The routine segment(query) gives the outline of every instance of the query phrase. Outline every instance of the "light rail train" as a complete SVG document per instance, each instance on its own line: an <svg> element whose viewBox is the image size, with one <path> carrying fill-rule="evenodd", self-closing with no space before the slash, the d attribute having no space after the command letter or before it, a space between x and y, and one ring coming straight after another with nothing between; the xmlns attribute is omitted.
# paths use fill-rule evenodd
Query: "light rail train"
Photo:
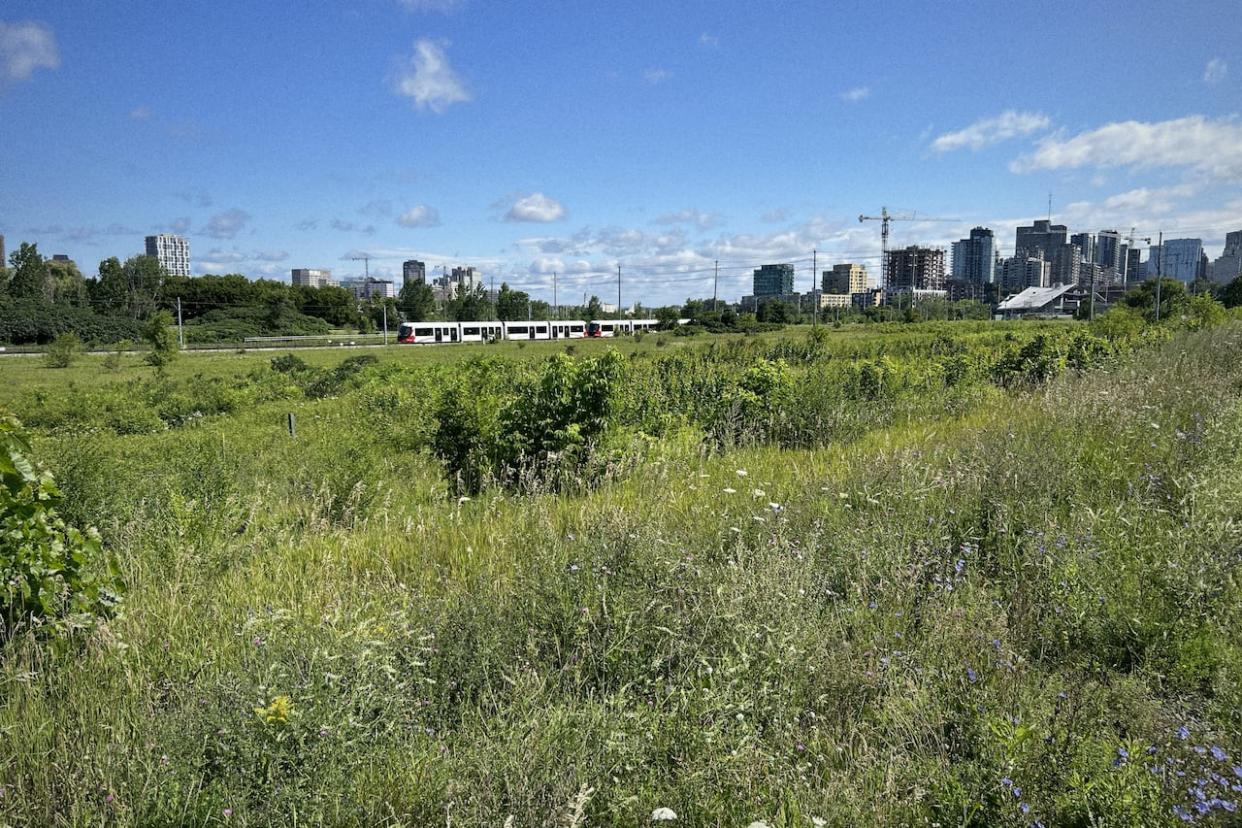
<svg viewBox="0 0 1242 828"><path fill-rule="evenodd" d="M624 320L540 320L518 321L404 322L398 326L397 342L401 344L445 344L502 340L527 341L610 337L654 330L659 322L654 319L628 319Z"/></svg>

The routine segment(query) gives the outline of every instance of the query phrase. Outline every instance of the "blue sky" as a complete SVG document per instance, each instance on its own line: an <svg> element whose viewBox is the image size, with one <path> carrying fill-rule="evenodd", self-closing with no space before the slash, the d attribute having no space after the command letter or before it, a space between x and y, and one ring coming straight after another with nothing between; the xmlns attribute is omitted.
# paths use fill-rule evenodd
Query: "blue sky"
<svg viewBox="0 0 1242 828"><path fill-rule="evenodd" d="M555 269L564 301L585 291L611 298L618 261L626 275L626 301L660 302L710 294L712 262L720 260L722 298L747 293L750 269L764 261L794 261L808 287L812 248L820 265L859 260L878 270L879 226L856 219L884 207L955 221L894 223L893 243L947 243L978 223L995 228L1003 250L1012 250L1014 225L1051 213L1076 231L1138 227L1138 235L1200 236L1215 256L1227 230L1242 229L1242 35L1235 0L1164 3L725 3L485 2L481 0L345 0L86 3L10 0L0 7L0 234L72 256L89 275L103 257L139 253L145 233L176 230L189 236L196 272L235 272L286 279L291 267L330 267L341 278L363 271L350 255L370 254L372 272L395 275L406 257L440 265L475 264L487 275L548 297Z"/></svg>

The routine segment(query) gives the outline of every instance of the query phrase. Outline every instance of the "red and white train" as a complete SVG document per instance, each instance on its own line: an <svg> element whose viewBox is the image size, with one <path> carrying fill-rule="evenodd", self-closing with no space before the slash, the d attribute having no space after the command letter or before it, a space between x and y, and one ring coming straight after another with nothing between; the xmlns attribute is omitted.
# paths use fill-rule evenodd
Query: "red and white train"
<svg viewBox="0 0 1242 828"><path fill-rule="evenodd" d="M590 320L546 320L522 321L402 322L398 328L397 342L403 344L444 344L488 341L497 339L521 341L530 340L553 340L610 337L654 330L658 324L656 319Z"/></svg>

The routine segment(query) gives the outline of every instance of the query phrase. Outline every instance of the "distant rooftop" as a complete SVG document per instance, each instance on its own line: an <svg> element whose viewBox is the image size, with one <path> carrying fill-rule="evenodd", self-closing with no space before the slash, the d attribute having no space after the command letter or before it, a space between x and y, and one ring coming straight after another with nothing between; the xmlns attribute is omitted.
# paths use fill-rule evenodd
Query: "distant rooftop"
<svg viewBox="0 0 1242 828"><path fill-rule="evenodd" d="M1000 303L997 309L1001 311L1026 310L1035 310L1051 303L1076 286L1071 284L1069 285L1058 285L1051 287L1030 287Z"/></svg>

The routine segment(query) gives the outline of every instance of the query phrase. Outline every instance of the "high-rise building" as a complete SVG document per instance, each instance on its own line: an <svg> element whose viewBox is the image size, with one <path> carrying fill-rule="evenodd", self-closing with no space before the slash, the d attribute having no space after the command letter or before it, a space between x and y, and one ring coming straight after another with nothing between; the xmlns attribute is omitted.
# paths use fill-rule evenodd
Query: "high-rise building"
<svg viewBox="0 0 1242 828"><path fill-rule="evenodd" d="M1045 260L1051 260L1053 249L1066 244L1068 231L1066 225L1053 225L1050 220L1037 220L1030 226L1020 226L1016 228L1015 257L1033 256L1036 251L1043 251Z"/></svg>
<svg viewBox="0 0 1242 828"><path fill-rule="evenodd" d="M781 264L766 264L754 270L753 277L753 293L756 297L789 294L793 293L794 275L794 268L792 264L783 263Z"/></svg>
<svg viewBox="0 0 1242 828"><path fill-rule="evenodd" d="M1094 261L1107 271L1109 269L1117 273L1121 273L1125 261L1122 255L1122 241L1119 232L1115 230L1101 230L1096 237L1096 253Z"/></svg>
<svg viewBox="0 0 1242 828"><path fill-rule="evenodd" d="M1096 245L1094 237L1088 232L1075 234L1070 237L1070 243L1079 246L1081 261L1086 262L1096 262Z"/></svg>
<svg viewBox="0 0 1242 828"><path fill-rule="evenodd" d="M1068 243L1054 246L1043 254L1049 266L1049 279L1052 284L1074 285L1079 283L1082 260L1080 249L1072 243Z"/></svg>
<svg viewBox="0 0 1242 828"><path fill-rule="evenodd" d="M952 243L952 280L958 283L979 286L993 283L995 279L996 254L997 250L993 231L987 228L975 227L970 232L969 238Z"/></svg>
<svg viewBox="0 0 1242 828"><path fill-rule="evenodd" d="M885 265L885 290L890 292L917 291L942 291L946 289L946 280L945 251L941 248L920 247L912 245L905 248L887 251Z"/></svg>
<svg viewBox="0 0 1242 828"><path fill-rule="evenodd" d="M1220 256L1214 261L1212 269L1212 278L1215 283L1227 284L1242 274L1242 230L1227 233L1224 248ZM4 238L0 237L0 248Z"/></svg>
<svg viewBox="0 0 1242 828"><path fill-rule="evenodd" d="M821 283L823 292L828 294L849 295L866 291L868 284L866 268L862 264L843 263L834 265L831 270L823 270Z"/></svg>
<svg viewBox="0 0 1242 828"><path fill-rule="evenodd" d="M6 256L5 239L4 235L0 233L0 269L8 267Z"/></svg>
<svg viewBox="0 0 1242 828"><path fill-rule="evenodd" d="M298 268L291 270L291 281L294 286L302 286L318 288L333 285L331 270L325 269Z"/></svg>
<svg viewBox="0 0 1242 828"><path fill-rule="evenodd" d="M1203 245L1201 239L1164 239L1163 247L1157 246L1152 247L1152 258L1158 271L1165 277L1174 278L1189 284L1202 274Z"/></svg>
<svg viewBox="0 0 1242 828"><path fill-rule="evenodd" d="M351 291L358 301L366 301L377 298L395 298L396 292L393 280L386 280L373 277L366 278L347 280L342 286Z"/></svg>
<svg viewBox="0 0 1242 828"><path fill-rule="evenodd" d="M403 263L403 287L413 284L424 283L426 280L426 266L424 262L417 260L408 260Z"/></svg>
<svg viewBox="0 0 1242 828"><path fill-rule="evenodd" d="M188 242L185 237L173 234L159 234L145 237L146 255L156 258L164 269L169 275L190 277L190 255Z"/></svg>
<svg viewBox="0 0 1242 828"><path fill-rule="evenodd" d="M1029 287L1050 287L1049 264L1038 252L1032 256L1017 256L1006 259L1002 262L1000 282L1002 294L1011 294L1020 292Z"/></svg>
<svg viewBox="0 0 1242 828"><path fill-rule="evenodd" d="M1136 247L1132 247L1127 250L1127 258L1125 271L1126 283L1136 285L1142 281L1144 276L1144 269L1142 261L1142 250Z"/></svg>

